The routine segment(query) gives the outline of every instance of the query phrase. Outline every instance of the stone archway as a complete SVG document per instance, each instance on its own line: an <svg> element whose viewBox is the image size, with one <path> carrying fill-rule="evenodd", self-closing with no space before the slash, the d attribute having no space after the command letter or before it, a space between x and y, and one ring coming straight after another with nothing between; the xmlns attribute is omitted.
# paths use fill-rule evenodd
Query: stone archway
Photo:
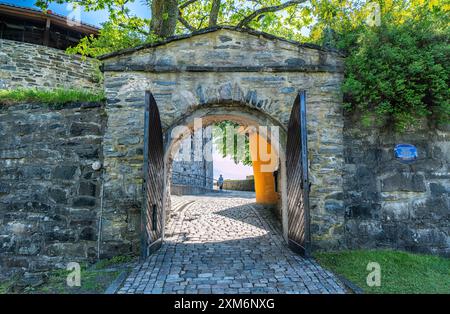
<svg viewBox="0 0 450 314"><path fill-rule="evenodd" d="M312 185L310 195L312 247L339 248L343 234L344 215L339 197L342 193L343 155L343 120L340 87L343 76L343 58L338 53L315 46L296 43L262 33L224 27L199 32L191 35L171 38L167 41L117 52L103 57L108 121L104 139L105 191L102 238L105 251L119 253L139 250L139 236L135 221L139 221L139 210L142 206L143 195L142 190L143 131L144 127L143 102L145 91L151 90L160 109L162 127L165 132L188 117L194 115L210 106L225 106L240 103L240 110L250 109L262 114L277 125L287 130L290 113L299 90L306 90L308 97L308 109L307 113L309 172Z"/></svg>
<svg viewBox="0 0 450 314"><path fill-rule="evenodd" d="M280 178L280 203L277 209L281 216L283 231L283 237L287 243L288 235L287 195L286 154L285 150L286 146L287 131L269 116L257 110L250 108L244 104L240 103L228 103L223 105L217 104L207 106L203 106L183 118L167 129L165 133L165 155L164 157L166 173L165 172L166 187L170 189L166 192L166 197L170 197L171 165L178 147L182 140L195 131L195 123L196 119L202 119L202 128L218 122L226 120L235 122L242 126L258 128L261 126L268 127L279 127L279 146L273 146L278 148L274 155L276 155L279 168ZM266 129L261 128L258 132L259 136L270 140L270 132L268 135ZM181 133L176 137L172 136L174 130L181 126L189 133ZM165 212L169 210L170 204L167 202Z"/></svg>

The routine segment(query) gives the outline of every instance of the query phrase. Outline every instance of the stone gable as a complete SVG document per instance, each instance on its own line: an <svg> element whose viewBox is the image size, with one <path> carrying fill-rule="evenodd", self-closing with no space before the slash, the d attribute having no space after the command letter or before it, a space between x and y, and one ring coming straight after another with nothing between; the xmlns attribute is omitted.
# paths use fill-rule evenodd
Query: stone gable
<svg viewBox="0 0 450 314"><path fill-rule="evenodd" d="M343 61L342 55L337 52L325 50L317 46L297 43L274 37L270 37L266 34L226 28L222 28L214 31L206 31L186 37L174 38L163 43L140 47L101 57L104 62L104 71L134 71L157 72L177 72L184 71L197 72L220 71L267 72L286 71L337 72L342 71Z"/></svg>

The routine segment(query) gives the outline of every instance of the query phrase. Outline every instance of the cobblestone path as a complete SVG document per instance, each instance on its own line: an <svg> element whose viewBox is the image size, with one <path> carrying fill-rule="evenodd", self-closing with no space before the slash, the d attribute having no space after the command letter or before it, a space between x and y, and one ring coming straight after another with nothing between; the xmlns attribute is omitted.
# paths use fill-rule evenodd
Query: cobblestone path
<svg viewBox="0 0 450 314"><path fill-rule="evenodd" d="M213 196L192 196L172 197L172 213L166 228L165 242L160 250L152 255L143 263L137 265L117 293L284 293L345 293L341 283L329 272L320 267L314 260L303 258L289 250L282 239L279 223L275 220L270 211L255 204L253 197L243 197L239 195L217 194Z"/></svg>

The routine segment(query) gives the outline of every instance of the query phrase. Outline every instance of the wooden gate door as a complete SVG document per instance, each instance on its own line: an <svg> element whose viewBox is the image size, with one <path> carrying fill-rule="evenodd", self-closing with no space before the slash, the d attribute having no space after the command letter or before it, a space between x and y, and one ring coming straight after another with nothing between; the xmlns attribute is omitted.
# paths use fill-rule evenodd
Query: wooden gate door
<svg viewBox="0 0 450 314"><path fill-rule="evenodd" d="M162 130L159 111L155 100L150 92L145 92L145 110L144 143L144 182L143 186L144 198L144 205L141 220L141 229L142 234L141 243L141 254L143 259L160 248L162 243L164 223L164 195L165 191L164 168L164 154Z"/></svg>
<svg viewBox="0 0 450 314"><path fill-rule="evenodd" d="M296 99L291 114L288 129L288 134L286 154L287 170L287 190L288 212L288 237L289 245L294 251L304 255L308 255L310 250L310 240L309 225L310 221L309 214L309 203L308 199L309 193L308 167L307 144L306 111L306 91L301 91Z"/></svg>

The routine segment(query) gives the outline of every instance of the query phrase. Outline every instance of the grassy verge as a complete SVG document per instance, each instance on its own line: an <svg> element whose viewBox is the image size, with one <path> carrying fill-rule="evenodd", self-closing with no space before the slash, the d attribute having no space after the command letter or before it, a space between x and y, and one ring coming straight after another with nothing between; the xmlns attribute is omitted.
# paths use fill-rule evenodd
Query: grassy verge
<svg viewBox="0 0 450 314"><path fill-rule="evenodd" d="M50 90L28 89L15 89L13 90L0 90L0 105L11 105L21 103L36 103L54 106L62 106L69 103L94 102L102 102L105 98L103 91L95 92L88 91L77 89L58 89Z"/></svg>
<svg viewBox="0 0 450 314"><path fill-rule="evenodd" d="M400 251L382 250L356 250L354 251L332 252L316 253L315 257L320 264L334 272L343 276L363 289L365 293L450 293L450 259L434 256L408 253ZM368 287L366 280L371 270L367 270L368 262L375 262L380 265L381 275L381 286Z"/></svg>
<svg viewBox="0 0 450 314"><path fill-rule="evenodd" d="M70 272L63 270L51 272L43 285L36 287L28 287L23 292L33 294L95 294L97 293L102 294L112 282L120 273L120 271L103 271L87 269L82 266L80 287L69 287L66 283L66 279Z"/></svg>
<svg viewBox="0 0 450 314"><path fill-rule="evenodd" d="M119 256L108 260L102 260L92 265L85 264L81 265L81 286L77 287L71 287L67 285L67 276L72 272L64 270L56 270L48 273L44 283L36 287L29 286L18 291L14 287L17 279L12 279L5 282L0 282L0 294L11 293L38 294L102 294L106 289L119 275L123 271L129 271L131 267L129 263L133 261L133 257Z"/></svg>

